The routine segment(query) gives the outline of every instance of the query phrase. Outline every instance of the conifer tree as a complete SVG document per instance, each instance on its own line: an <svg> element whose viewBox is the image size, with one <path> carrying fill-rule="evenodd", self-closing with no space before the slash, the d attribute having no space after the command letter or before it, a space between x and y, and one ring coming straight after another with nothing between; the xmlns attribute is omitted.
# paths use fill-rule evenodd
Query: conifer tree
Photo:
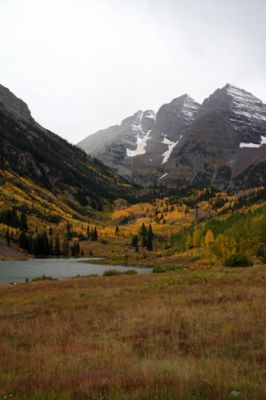
<svg viewBox="0 0 266 400"><path fill-rule="evenodd" d="M10 235L9 228L8 228L5 235L6 242L7 246L10 246Z"/></svg>
<svg viewBox="0 0 266 400"><path fill-rule="evenodd" d="M141 229L142 243L142 247L146 247L147 245L147 229L144 223L143 222Z"/></svg>
<svg viewBox="0 0 266 400"><path fill-rule="evenodd" d="M147 235L147 249L151 251L153 250L153 239L154 237L151 225L150 223Z"/></svg>
<svg viewBox="0 0 266 400"><path fill-rule="evenodd" d="M138 251L138 236L136 235L135 234L132 238L131 243L131 247L134 247L136 252Z"/></svg>
<svg viewBox="0 0 266 400"><path fill-rule="evenodd" d="M70 256L69 255L69 247L67 234L64 239L63 246L63 255L66 257Z"/></svg>
<svg viewBox="0 0 266 400"><path fill-rule="evenodd" d="M22 231L23 230L27 231L28 229L27 219L26 215L25 210L22 210L20 219L19 223L19 227Z"/></svg>
<svg viewBox="0 0 266 400"><path fill-rule="evenodd" d="M55 246L54 253L56 256L60 256L61 254L60 241L59 236L56 237Z"/></svg>

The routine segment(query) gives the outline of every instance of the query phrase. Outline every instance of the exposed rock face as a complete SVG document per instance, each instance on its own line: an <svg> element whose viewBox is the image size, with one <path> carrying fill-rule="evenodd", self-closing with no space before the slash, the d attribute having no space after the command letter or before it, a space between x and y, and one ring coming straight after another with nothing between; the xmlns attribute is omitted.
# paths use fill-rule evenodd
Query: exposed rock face
<svg viewBox="0 0 266 400"><path fill-rule="evenodd" d="M201 106L187 95L184 95L161 107L157 114L151 110L143 112L139 111L134 115L122 121L121 125L112 127L89 136L77 145L89 154L100 159L105 164L113 168L121 175L128 177L141 184L150 184L157 179L157 168L166 163L175 147L186 129L194 120Z"/></svg>
<svg viewBox="0 0 266 400"><path fill-rule="evenodd" d="M171 180L180 184L192 184L196 186L212 185L218 188L230 187L234 182L242 183L238 176L244 173L250 166L259 162L263 162L266 158L266 122L265 105L258 99L250 93L228 84L224 88L216 90L209 98L205 100L197 117L173 152L171 158L165 168L165 173L168 173L164 181Z"/></svg>
<svg viewBox="0 0 266 400"><path fill-rule="evenodd" d="M11 113L16 117L21 119L32 120L31 114L29 109L26 103L22 100L13 95L13 93L8 89L0 84L0 107L4 107L7 111Z"/></svg>
<svg viewBox="0 0 266 400"><path fill-rule="evenodd" d="M140 112L122 121L121 125L112 127L90 136L79 144L86 152L98 158L105 164L115 169L119 174L126 176L143 185L149 185L153 183L201 186L213 186L219 189L229 188L237 185L241 186L258 185L265 183L266 141L266 105L252 94L227 83L222 89L218 89L204 101L201 106L186 94L164 105L156 113L152 111Z"/></svg>

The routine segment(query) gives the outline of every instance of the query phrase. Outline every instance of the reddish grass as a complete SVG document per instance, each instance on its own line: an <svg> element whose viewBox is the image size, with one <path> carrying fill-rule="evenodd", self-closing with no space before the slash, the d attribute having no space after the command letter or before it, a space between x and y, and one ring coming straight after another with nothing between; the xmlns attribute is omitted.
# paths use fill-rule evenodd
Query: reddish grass
<svg viewBox="0 0 266 400"><path fill-rule="evenodd" d="M266 313L265 266L257 266L249 269L211 271L183 271L169 274L83 278L52 282L40 282L0 287L0 309L1 323L0 346L1 369L0 374L0 398L10 393L17 399L61 399L151 399L212 400L233 398L233 391L239 392L239 398L264 400L266 391Z"/></svg>

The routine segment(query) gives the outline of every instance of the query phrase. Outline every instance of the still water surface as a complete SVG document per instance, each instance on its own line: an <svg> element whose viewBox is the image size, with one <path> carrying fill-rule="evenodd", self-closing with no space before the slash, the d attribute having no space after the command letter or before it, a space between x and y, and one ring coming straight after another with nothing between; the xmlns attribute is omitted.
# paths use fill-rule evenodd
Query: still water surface
<svg viewBox="0 0 266 400"><path fill-rule="evenodd" d="M25 279L32 279L44 275L55 278L61 279L78 275L83 276L93 274L102 275L106 270L115 269L119 271L125 271L131 269L133 269L140 273L144 273L151 272L151 269L147 268L139 268L121 265L117 266L93 264L82 262L88 260L92 260L93 258L88 259L80 258L81 259L73 258L62 259L54 258L46 258L44 259L33 259L22 261L0 261L0 283L5 283L25 281Z"/></svg>

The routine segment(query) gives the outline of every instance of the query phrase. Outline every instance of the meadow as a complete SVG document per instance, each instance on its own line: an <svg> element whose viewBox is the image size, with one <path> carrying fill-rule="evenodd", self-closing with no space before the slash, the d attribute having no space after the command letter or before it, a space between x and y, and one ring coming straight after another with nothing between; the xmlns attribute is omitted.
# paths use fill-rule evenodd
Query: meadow
<svg viewBox="0 0 266 400"><path fill-rule="evenodd" d="M188 267L170 273L77 278L61 281L44 281L24 283L14 286L4 285L0 286L0 308L1 318L0 351L1 364L0 379L0 399L11 398L18 400L125 400L174 400L222 400L229 399L264 400L266 391L266 286L266 265L256 265L248 268Z"/></svg>

